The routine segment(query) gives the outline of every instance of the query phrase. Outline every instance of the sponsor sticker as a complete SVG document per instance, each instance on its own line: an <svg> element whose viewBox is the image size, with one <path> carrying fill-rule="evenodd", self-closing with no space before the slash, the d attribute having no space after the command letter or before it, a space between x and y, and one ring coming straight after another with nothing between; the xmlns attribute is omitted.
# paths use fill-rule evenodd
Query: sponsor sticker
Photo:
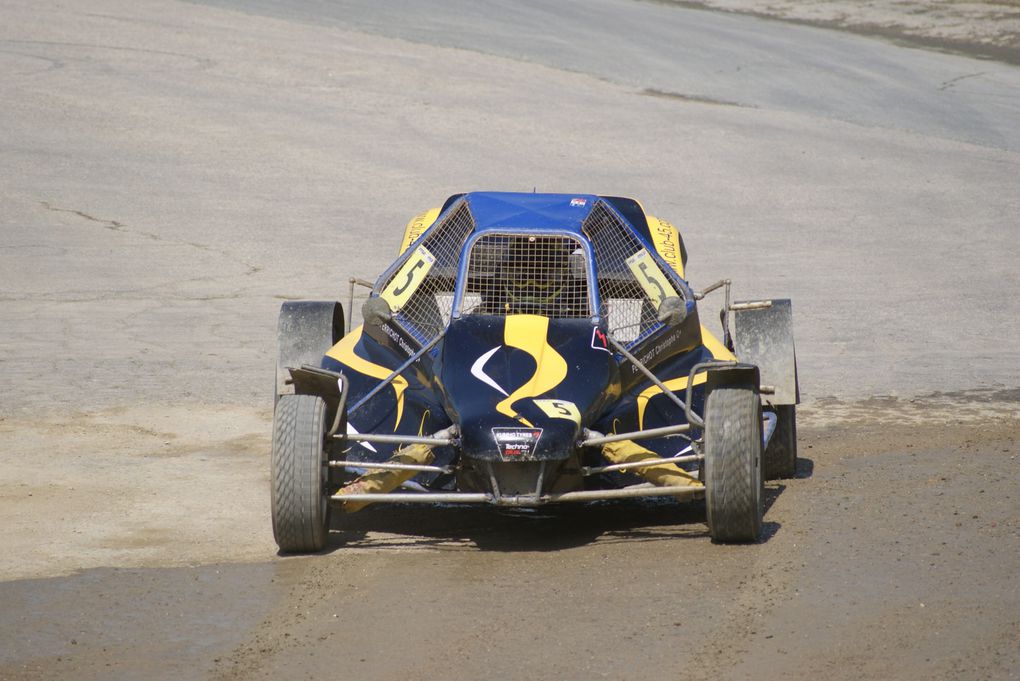
<svg viewBox="0 0 1020 681"><path fill-rule="evenodd" d="M514 428L498 427L492 429L492 434L502 460L507 461L514 461L533 460L538 442L543 432L543 428Z"/></svg>
<svg viewBox="0 0 1020 681"><path fill-rule="evenodd" d="M405 235L399 253L402 254L434 223L439 214L439 209L434 208L427 211L416 216L410 221L405 229Z"/></svg>
<svg viewBox="0 0 1020 681"><path fill-rule="evenodd" d="M570 201L570 207L584 207L587 203L587 199L583 198L572 198Z"/></svg>
<svg viewBox="0 0 1020 681"><path fill-rule="evenodd" d="M678 232L674 226L667 221L649 217L648 221L653 244L657 252L670 267L682 277L684 276L682 258L682 253L680 247Z"/></svg>

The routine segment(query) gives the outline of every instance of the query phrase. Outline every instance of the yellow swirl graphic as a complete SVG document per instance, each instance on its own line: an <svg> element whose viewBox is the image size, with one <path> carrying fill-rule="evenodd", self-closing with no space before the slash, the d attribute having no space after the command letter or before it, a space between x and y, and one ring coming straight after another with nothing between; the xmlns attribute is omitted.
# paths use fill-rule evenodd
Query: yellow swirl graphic
<svg viewBox="0 0 1020 681"><path fill-rule="evenodd" d="M536 369L531 378L496 406L496 410L503 414L516 419L530 427L535 426L515 412L511 406L519 400L528 397L536 397L550 390L563 381L567 374L567 365L564 359L547 341L549 321L547 317L536 315L512 315L505 318L504 335L504 345L520 349L532 356L536 363Z"/></svg>

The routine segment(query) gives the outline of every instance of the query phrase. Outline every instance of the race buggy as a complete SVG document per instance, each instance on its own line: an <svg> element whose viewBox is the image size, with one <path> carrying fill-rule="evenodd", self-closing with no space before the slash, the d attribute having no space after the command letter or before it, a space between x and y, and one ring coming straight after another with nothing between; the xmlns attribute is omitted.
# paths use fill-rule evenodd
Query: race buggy
<svg viewBox="0 0 1020 681"><path fill-rule="evenodd" d="M324 548L333 517L379 503L480 504L519 507L644 497L704 498L710 538L718 542L754 542L762 536L764 479L793 477L796 464L796 406L799 396L789 299L731 302L728 279L695 293L684 278L687 256L680 233L670 224L649 215L632 199L606 196L477 192L457 195L408 223L398 259L375 282L362 307L362 326L345 330L358 280L353 279L347 316L340 302L286 302L280 312L272 458L272 521L281 552L313 552ZM702 326L696 302L717 289L724 289L721 339Z"/></svg>

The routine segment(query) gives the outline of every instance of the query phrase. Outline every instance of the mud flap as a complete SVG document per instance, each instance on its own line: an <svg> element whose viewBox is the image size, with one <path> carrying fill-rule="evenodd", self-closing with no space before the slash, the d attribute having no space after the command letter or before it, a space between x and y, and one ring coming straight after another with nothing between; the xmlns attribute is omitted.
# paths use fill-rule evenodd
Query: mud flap
<svg viewBox="0 0 1020 681"><path fill-rule="evenodd" d="M314 301L293 301L284 303L281 308L278 324L276 378L275 395L294 394L294 387L291 383L290 368L299 368L305 365L319 367L324 354L344 336L344 310L340 302Z"/></svg>
<svg viewBox="0 0 1020 681"><path fill-rule="evenodd" d="M756 365L759 369L761 384L774 390L767 400L774 405L793 405L800 402L793 329L791 300L787 299L772 299L767 306L756 306L740 309L745 303L734 303L735 353L739 361Z"/></svg>
<svg viewBox="0 0 1020 681"><path fill-rule="evenodd" d="M346 433L347 421L346 399L347 395L347 384L342 374L327 370L306 365L301 368L289 368L290 379L288 382L294 394L319 396L325 401L327 409L327 436L332 436L337 432Z"/></svg>

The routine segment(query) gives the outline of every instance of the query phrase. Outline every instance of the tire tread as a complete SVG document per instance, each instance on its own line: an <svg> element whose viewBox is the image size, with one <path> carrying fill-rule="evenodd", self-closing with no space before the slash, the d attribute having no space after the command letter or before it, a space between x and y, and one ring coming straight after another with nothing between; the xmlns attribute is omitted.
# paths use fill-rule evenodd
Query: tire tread
<svg viewBox="0 0 1020 681"><path fill-rule="evenodd" d="M750 542L759 540L762 526L761 425L761 410L759 398L752 388L725 387L713 390L706 401L705 436L706 498L709 529L713 540L719 542Z"/></svg>
<svg viewBox="0 0 1020 681"><path fill-rule="evenodd" d="M274 419L272 462L272 515L274 536L282 552L309 552L322 550L328 533L328 505L324 503L323 438L326 412L324 400L314 395L283 395L277 404Z"/></svg>

